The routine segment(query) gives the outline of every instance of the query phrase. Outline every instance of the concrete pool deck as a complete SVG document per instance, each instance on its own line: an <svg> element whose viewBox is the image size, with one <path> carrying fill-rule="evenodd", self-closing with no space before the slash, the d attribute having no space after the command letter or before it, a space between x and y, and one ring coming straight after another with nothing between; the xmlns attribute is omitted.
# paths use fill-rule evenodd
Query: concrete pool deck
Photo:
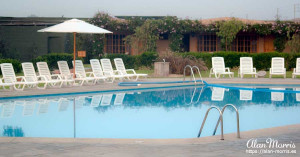
<svg viewBox="0 0 300 157"><path fill-rule="evenodd" d="M215 136L198 138L184 139L84 139L62 138L39 138L5 137L0 137L0 157L5 156L90 156L129 157L134 156L138 157L143 156L160 157L171 156L169 157L204 156L289 156L299 156L300 150L300 124L242 132L241 133L241 139L236 138L236 133L224 134L225 140L220 140L220 136ZM0 91L0 97L8 97L32 95L39 95L61 93L81 92L104 91L134 89L148 88L157 87L193 85L193 83L185 84L160 84L144 85L136 87L121 87L114 83L103 83L93 86L69 87L59 89L55 88L43 90L33 89L27 89L24 91ZM292 141L296 146L297 154L247 154L247 141L252 138L256 138L259 140L266 140L266 138L272 138L276 140L280 143L288 144ZM244 79L235 78L231 79L226 78L224 79L204 78L208 83L261 84L279 84L288 85L295 84L300 85L300 79L270 79L264 78L254 79L250 78ZM140 81L156 82L159 81L181 81L183 78L151 78Z"/></svg>
<svg viewBox="0 0 300 157"><path fill-rule="evenodd" d="M83 92L104 91L113 91L130 89L130 90L134 89L157 88L179 86L194 85L194 83L186 83L164 84L144 84L140 86L118 86L118 81L113 83L102 83L94 85L76 86L71 87L55 88L50 88L42 90L43 89L34 89L36 88L30 89L27 88L23 91L16 91L0 90L0 97L12 97L21 96L38 95L56 94L71 93L79 93ZM288 79L277 78L279 79L273 78L272 79L266 78L257 78L259 79L251 78L243 78L245 79L235 78L230 79L228 78L219 79L211 78L203 78L208 83L212 83L216 84L220 83L237 84L278 84L291 85L296 84L300 86L300 79L292 79L286 78ZM182 81L182 78L150 78L148 79L139 80L142 82L148 82L169 81ZM189 78L185 79L189 81Z"/></svg>
<svg viewBox="0 0 300 157"><path fill-rule="evenodd" d="M276 156L299 156L300 146L300 124L296 125L292 125L251 131L241 132L241 137L239 140L234 133L225 135L225 140L220 140L219 136L185 139L83 139L61 138L26 138L0 137L0 156L89 156L128 157L138 157L142 156L161 157L170 157L215 156ZM247 141L252 138L256 138L260 142L265 141L267 138L271 138L285 144L294 143L296 148L287 150L296 150L297 154L249 154L245 151L252 148L247 148Z"/></svg>

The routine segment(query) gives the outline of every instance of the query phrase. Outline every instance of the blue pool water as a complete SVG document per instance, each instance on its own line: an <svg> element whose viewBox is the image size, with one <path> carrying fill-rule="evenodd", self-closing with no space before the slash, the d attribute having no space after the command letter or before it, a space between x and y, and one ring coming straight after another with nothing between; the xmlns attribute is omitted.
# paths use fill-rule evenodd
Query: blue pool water
<svg viewBox="0 0 300 157"><path fill-rule="evenodd" d="M207 109L213 105L217 106L221 108L228 103L234 104L238 108L240 115L240 130L243 131L274 127L300 123L300 93L292 93L260 91L255 91L198 86L194 87L143 90L141 91L124 91L116 93L102 93L83 95L74 95L54 97L44 97L0 100L0 136L35 137L99 138L196 138ZM224 133L231 133L236 132L236 115L233 109L228 107L224 114ZM216 110L211 110L201 136L211 136L218 118L218 114ZM272 91L277 90L282 91L282 87L272 87ZM284 89L289 91L298 89L289 88ZM217 134L221 134L219 128Z"/></svg>

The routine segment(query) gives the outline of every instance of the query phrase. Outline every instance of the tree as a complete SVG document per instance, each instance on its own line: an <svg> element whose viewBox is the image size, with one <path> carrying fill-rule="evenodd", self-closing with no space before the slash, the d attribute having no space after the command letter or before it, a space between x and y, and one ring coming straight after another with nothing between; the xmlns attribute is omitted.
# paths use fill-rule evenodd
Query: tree
<svg viewBox="0 0 300 157"><path fill-rule="evenodd" d="M236 18L231 18L233 19L228 21L218 23L219 27L219 31L215 33L220 37L221 37L221 44L226 47L225 48L226 52L228 49L228 48L236 37L237 33L243 28L243 24L242 22L235 19Z"/></svg>

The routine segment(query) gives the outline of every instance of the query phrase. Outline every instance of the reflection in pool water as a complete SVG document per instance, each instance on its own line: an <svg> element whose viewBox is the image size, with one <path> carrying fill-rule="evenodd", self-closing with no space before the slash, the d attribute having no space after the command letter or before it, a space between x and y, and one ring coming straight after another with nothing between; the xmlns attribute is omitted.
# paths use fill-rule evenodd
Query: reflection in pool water
<svg viewBox="0 0 300 157"><path fill-rule="evenodd" d="M172 88L149 91L129 92L108 93L84 95L72 96L48 97L42 97L26 99L4 100L0 101L0 136L51 137L102 138L196 138L206 111L210 106L214 105L221 108L226 104L230 103L235 105L238 109L240 114L240 130L243 131L273 127L300 123L300 93L262 92L247 90L228 89L215 87L190 87L188 88ZM234 109L228 108L224 114L224 133L229 133L236 132L236 119ZM212 110L208 117L203 131L201 136L211 136L218 119L218 112ZM282 90L282 88L274 88L272 90ZM287 90L300 90L298 89L292 89L284 88Z"/></svg>

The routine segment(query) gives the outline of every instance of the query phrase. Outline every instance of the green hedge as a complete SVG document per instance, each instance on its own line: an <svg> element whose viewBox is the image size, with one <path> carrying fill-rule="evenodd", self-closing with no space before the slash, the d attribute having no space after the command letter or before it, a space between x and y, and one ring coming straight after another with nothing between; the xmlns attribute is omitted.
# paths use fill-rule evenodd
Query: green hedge
<svg viewBox="0 0 300 157"><path fill-rule="evenodd" d="M70 68L74 67L72 66L73 54L63 53L51 53L46 55L40 56L32 60L33 63L36 67L36 63L39 62L47 62L50 69L50 70L57 69L58 69L57 61L67 61L69 65Z"/></svg>
<svg viewBox="0 0 300 157"><path fill-rule="evenodd" d="M109 58L111 60L112 64L114 64L113 61L114 58L122 58L125 65L127 69L133 69L131 68L137 69L142 66L148 67L152 67L153 65L154 59L155 61L158 57L158 54L155 52L144 52L143 54L139 55L131 56L133 55L117 54L107 54L101 58Z"/></svg>
<svg viewBox="0 0 300 157"><path fill-rule="evenodd" d="M300 57L300 53L298 54L279 53L277 52L256 53L233 52L217 52L213 53L195 52L189 52L185 53L179 53L180 55L187 56L195 56L196 58L200 58L205 62L207 67L211 69L211 58L214 57L224 57L226 67L231 67L229 68L238 67L240 63L240 57L253 57L254 67L256 67L258 71L259 70L268 70L271 66L271 58L274 57L284 57L285 59L286 68L289 70L292 68L295 68L296 64L296 57Z"/></svg>
<svg viewBox="0 0 300 157"><path fill-rule="evenodd" d="M12 63L15 73L20 73L22 69L21 64L22 63L18 60L14 59L0 59L0 64L5 63Z"/></svg>

